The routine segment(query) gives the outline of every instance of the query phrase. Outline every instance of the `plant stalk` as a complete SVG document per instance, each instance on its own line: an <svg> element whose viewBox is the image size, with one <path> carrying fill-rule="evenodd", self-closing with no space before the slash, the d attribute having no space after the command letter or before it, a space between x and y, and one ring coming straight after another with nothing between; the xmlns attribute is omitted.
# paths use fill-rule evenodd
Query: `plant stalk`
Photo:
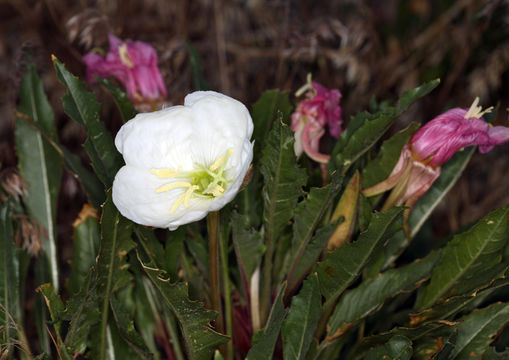
<svg viewBox="0 0 509 360"><path fill-rule="evenodd" d="M221 231L219 238L219 245L221 261L221 266L223 289L223 294L225 310L226 335L228 335L231 339L226 345L226 354L225 358L228 360L233 360L234 351L233 346L233 328L232 305L231 291L229 275L228 256L227 238L225 233Z"/></svg>
<svg viewBox="0 0 509 360"><path fill-rule="evenodd" d="M207 216L207 226L209 242L209 265L210 287L210 296L211 306L213 310L218 312L218 316L215 322L215 330L224 334L223 315L220 296L219 279L219 260L218 253L219 231L219 212L210 212Z"/></svg>

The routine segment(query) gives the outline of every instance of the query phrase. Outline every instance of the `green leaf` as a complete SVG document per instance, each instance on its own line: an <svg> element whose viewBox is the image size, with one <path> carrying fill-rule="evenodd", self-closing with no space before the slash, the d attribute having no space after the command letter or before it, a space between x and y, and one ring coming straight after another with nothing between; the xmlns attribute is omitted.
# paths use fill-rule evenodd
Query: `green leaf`
<svg viewBox="0 0 509 360"><path fill-rule="evenodd" d="M50 283L42 285L38 287L36 291L40 292L43 296L51 316L51 318L55 331L58 345L59 349L59 353L62 359L70 359L72 358L64 344L61 334L62 328L62 320L65 309L64 305L61 299L56 294L53 288Z"/></svg>
<svg viewBox="0 0 509 360"><path fill-rule="evenodd" d="M84 147L91 160L91 162L97 176L106 187L110 187L117 172L123 164L122 158L116 149L111 135L106 129L105 125L99 121L99 113L100 105L95 99L92 93L88 92L78 78L73 75L55 58L52 59L59 79L66 87L68 91L62 99L65 111L72 119L85 127L88 137L84 145Z"/></svg>
<svg viewBox="0 0 509 360"><path fill-rule="evenodd" d="M117 107L120 112L120 114L124 123L131 119L135 117L138 112L136 110L124 91L122 91L116 87L107 79L99 78L100 77L95 77L96 80L107 88L107 89L112 96Z"/></svg>
<svg viewBox="0 0 509 360"><path fill-rule="evenodd" d="M439 258L439 253L435 252L425 258L414 262L400 268L389 270L378 276L370 279L364 280L357 288L347 291L341 298L334 312L329 321L329 333L332 335L340 328L346 329L354 323L369 315L381 307L386 299L393 297L402 292L410 290L416 287L419 282L428 277Z"/></svg>
<svg viewBox="0 0 509 360"><path fill-rule="evenodd" d="M335 301L347 287L360 273L362 269L367 263L375 249L380 248L386 238L386 232L397 219L402 215L403 208L395 207L385 212L373 214L372 218L367 230L360 234L359 238L354 243L347 243L332 252L328 253L327 259L319 264L317 270L321 293L327 300L325 306L327 306Z"/></svg>
<svg viewBox="0 0 509 360"><path fill-rule="evenodd" d="M97 347L96 343L92 344L89 338L90 332L92 327L100 322L100 314L98 306L97 282L95 282L95 273L91 270L85 277L82 282L78 293L71 296L66 304L64 319L70 322L65 340L65 344L75 353L84 354L88 346Z"/></svg>
<svg viewBox="0 0 509 360"><path fill-rule="evenodd" d="M43 137L39 132L30 127L26 120L27 119L43 128L56 143L57 139L53 112L44 92L41 81L33 65L29 65L27 71L23 77L20 92L20 102L16 118L16 128L15 135L19 169L28 186L28 195L24 197L24 203L28 212L45 230L43 236L43 248L50 278L45 280L51 282L57 292L59 288L59 270L57 252L56 223L56 208L62 173L62 163L59 155L55 150Z"/></svg>
<svg viewBox="0 0 509 360"><path fill-rule="evenodd" d="M403 146L409 143L412 136L420 126L418 123L412 122L408 127L402 130L383 143L378 156L370 162L368 164L363 170L362 175L363 188L368 188L388 178L399 159Z"/></svg>
<svg viewBox="0 0 509 360"><path fill-rule="evenodd" d="M263 213L266 237L266 243L273 243L283 229L289 222L293 215L298 198L302 195L302 187L305 183L306 177L304 170L300 168L296 165L295 155L293 147L293 134L291 130L279 120L277 120L270 134L263 152L262 164L261 171L264 177L265 183L263 194L264 196L264 211Z"/></svg>
<svg viewBox="0 0 509 360"><path fill-rule="evenodd" d="M254 125L253 140L255 141L254 148L255 163L257 163L262 152L262 150L273 124L282 116L284 123L289 117L293 106L290 103L288 93L275 89L265 91L253 106L252 112L251 113Z"/></svg>
<svg viewBox="0 0 509 360"><path fill-rule="evenodd" d="M443 166L439 177L422 197L418 201L412 210L409 217L409 224L411 231L411 237L415 236L427 219L456 182L459 178L469 161L472 155L475 151L475 146L458 152Z"/></svg>
<svg viewBox="0 0 509 360"><path fill-rule="evenodd" d="M493 211L466 232L456 235L443 250L442 259L433 272L429 285L420 292L417 302L417 307L424 308L432 305L445 296L454 292L454 288L463 283L469 284L473 279L501 262L501 253L506 245L509 234L509 223L508 219L509 205Z"/></svg>
<svg viewBox="0 0 509 360"><path fill-rule="evenodd" d="M153 259L149 259L143 260L141 254L138 252L140 263L154 285L158 290L180 324L180 327L187 351L187 358L193 360L210 359L217 346L228 341L228 338L214 331L210 326L210 322L216 318L217 313L205 309L201 303L189 300L187 284L181 283L177 283L171 284L165 271L156 267Z"/></svg>
<svg viewBox="0 0 509 360"><path fill-rule="evenodd" d="M458 336L456 341L456 345L452 354L451 358L464 359L480 358L483 353L488 350L490 344L499 330L507 324L509 317L509 303L498 303L488 307L471 313L461 318L461 322L458 326Z"/></svg>
<svg viewBox="0 0 509 360"><path fill-rule="evenodd" d="M15 340L19 338L15 330L16 326L22 326L22 319L19 277L19 265L18 252L14 243L14 236L12 226L12 216L9 202L4 202L0 208L0 242L2 250L0 254L0 303L2 307L0 310L0 336L5 346L1 349L6 351L13 352Z"/></svg>
<svg viewBox="0 0 509 360"><path fill-rule="evenodd" d="M235 212L232 213L232 239L239 266L242 270L245 280L249 283L252 275L256 268L260 265L262 257L264 251L263 238L260 232L252 229L247 229L244 225L242 216Z"/></svg>
<svg viewBox="0 0 509 360"><path fill-rule="evenodd" d="M312 188L305 200L301 201L297 206L295 210L293 229L292 249L289 274L288 277L288 290L293 291L295 285L300 282L300 277L306 274L296 273L296 268L299 267L299 264L313 235L319 224L324 222L324 215L330 206L331 203L340 190L342 179L338 174L334 174L331 183L324 187L320 188ZM303 260L307 263L307 258Z"/></svg>
<svg viewBox="0 0 509 360"><path fill-rule="evenodd" d="M284 353L284 359L305 359L306 354L313 339L313 334L317 326L321 313L321 297L318 287L318 280L315 274L311 274L303 284L300 293L292 298L291 306L287 316L282 326L283 347Z"/></svg>
<svg viewBox="0 0 509 360"><path fill-rule="evenodd" d="M206 90L210 90L211 88L207 81L204 79L203 74L202 66L201 62L200 57L194 46L186 41L185 43L189 53L190 66L193 85L195 91L202 90L202 91Z"/></svg>
<svg viewBox="0 0 509 360"><path fill-rule="evenodd" d="M86 204L80 213L73 225L74 230L73 239L73 256L70 265L71 274L67 283L67 289L69 294L74 294L78 292L84 279L90 270L94 265L98 251L100 234L99 223L96 212L90 206Z"/></svg>
<svg viewBox="0 0 509 360"><path fill-rule="evenodd" d="M110 297L110 303L112 311L117 327L119 334L136 353L138 359L152 359L153 355L149 351L143 340L134 327L134 322L129 313L123 306L121 302L114 295Z"/></svg>
<svg viewBox="0 0 509 360"><path fill-rule="evenodd" d="M135 247L135 243L131 239L132 227L132 223L119 214L111 198L111 190L108 194L108 198L103 207L103 211L101 219L101 238L96 268L97 268L97 278L98 286L97 293L99 297L99 306L101 317L98 335L99 342L95 351L98 359L105 359L106 353L107 329L108 325L109 305L112 292L126 284L132 278L127 270L128 266L126 262L127 253Z"/></svg>
<svg viewBox="0 0 509 360"><path fill-rule="evenodd" d="M382 359L391 360L406 360L410 359L413 353L412 345L412 341L404 336L396 335L389 340L385 345L378 347L372 350L367 353L365 359L368 360L377 360Z"/></svg>
<svg viewBox="0 0 509 360"><path fill-rule="evenodd" d="M342 173L345 173L349 166L372 147L383 135L389 129L396 117L400 115L414 102L427 94L431 91L439 84L439 80L435 80L424 84L414 89L407 91L400 97L398 106L388 108L375 114L361 113L352 118L348 126L338 140L332 153L332 157L335 161L337 167L342 169Z"/></svg>
<svg viewBox="0 0 509 360"><path fill-rule="evenodd" d="M245 360L262 360L271 359L276 343L278 339L281 326L288 312L284 307L282 299L286 285L283 284L276 299L275 300L271 310L267 323L263 329L254 334L252 341L252 346Z"/></svg>

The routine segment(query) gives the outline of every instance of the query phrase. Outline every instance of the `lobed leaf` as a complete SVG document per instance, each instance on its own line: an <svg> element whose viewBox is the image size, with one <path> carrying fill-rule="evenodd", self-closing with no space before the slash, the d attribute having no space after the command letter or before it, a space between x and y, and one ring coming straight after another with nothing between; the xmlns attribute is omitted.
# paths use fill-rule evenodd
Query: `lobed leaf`
<svg viewBox="0 0 509 360"><path fill-rule="evenodd" d="M455 292L455 288L463 283L467 284L477 277L495 267L501 260L501 253L506 245L509 234L509 206L504 206L490 213L466 232L456 235L446 246L442 252L442 259L433 272L430 283L420 292L417 303L417 307L422 308L429 307L444 297ZM493 276L490 272L488 277Z"/></svg>
<svg viewBox="0 0 509 360"><path fill-rule="evenodd" d="M243 218L238 213L234 212L232 218L232 239L239 266L245 276L246 282L250 280L252 275L261 262L262 256L264 251L263 238L259 231L254 231L256 230L246 228L243 223Z"/></svg>
<svg viewBox="0 0 509 360"><path fill-rule="evenodd" d="M135 117L138 112L136 110L124 91L121 90L114 86L108 79L104 79L99 77L94 77L97 81L106 87L106 88L112 96L117 107L120 113L122 119L124 123L131 119Z"/></svg>

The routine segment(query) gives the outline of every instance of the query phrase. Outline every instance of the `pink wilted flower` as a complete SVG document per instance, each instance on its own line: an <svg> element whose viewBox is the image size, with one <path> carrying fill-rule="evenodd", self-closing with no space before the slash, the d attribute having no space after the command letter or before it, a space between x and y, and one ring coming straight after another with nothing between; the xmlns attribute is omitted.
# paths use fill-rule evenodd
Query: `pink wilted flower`
<svg viewBox="0 0 509 360"><path fill-rule="evenodd" d="M158 67L156 50L150 45L140 41L134 41L128 40L124 42L112 34L109 34L109 43L110 47L109 51L104 58L95 52L91 52L85 55L83 59L87 67L87 77L90 82L95 82L94 75L103 78L114 77L120 81L125 87L128 95L132 102L136 104L156 104L165 100L167 96L166 88Z"/></svg>
<svg viewBox="0 0 509 360"><path fill-rule="evenodd" d="M509 128L498 126L492 127L482 118L484 114L491 111L492 107L482 111L478 104L480 98L476 98L469 109L454 108L438 116L429 122L413 135L409 143L403 147L399 160L387 179L363 191L365 196L374 196L392 188L392 192L384 204L382 210L388 209L395 205L406 205L408 208L405 215L405 220L417 201L431 186L440 174L441 166L451 158L455 152L467 146L478 145L480 153L485 153L489 151L496 145L509 141ZM406 223L407 234L409 230Z"/></svg>
<svg viewBox="0 0 509 360"><path fill-rule="evenodd" d="M299 156L304 152L313 160L320 163L325 164L329 161L330 155L320 153L319 148L320 140L326 131L324 126L327 126L331 136L337 139L341 132L342 112L339 102L341 98L340 92L336 89L329 90L316 82L312 82L308 76L308 83L299 90L296 95L298 96L305 92L307 98L301 102L291 117L291 128L295 133L295 140L294 147L296 155Z"/></svg>

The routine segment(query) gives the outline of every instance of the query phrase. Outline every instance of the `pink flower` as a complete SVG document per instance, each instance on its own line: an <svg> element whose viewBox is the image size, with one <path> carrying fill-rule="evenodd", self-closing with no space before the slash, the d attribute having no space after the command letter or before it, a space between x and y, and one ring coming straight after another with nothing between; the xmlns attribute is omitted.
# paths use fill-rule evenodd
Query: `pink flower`
<svg viewBox="0 0 509 360"><path fill-rule="evenodd" d="M477 97L470 109L466 109L454 108L435 118L422 127L413 137L410 143L412 152L416 158L433 166L440 166L449 160L456 151L466 146L478 145L481 153L489 152L494 146L500 144L509 140L509 128L501 126L492 127L481 118L486 112L491 110L491 108L481 112L481 108L477 106L479 100Z"/></svg>
<svg viewBox="0 0 509 360"><path fill-rule="evenodd" d="M481 117L487 112L492 111L491 107L483 111L478 105L479 98L476 98L469 109L454 108L440 115L429 122L418 131L414 135L408 144L403 147L399 160L387 179L363 191L365 196L373 196L392 189L391 193L384 204L382 210L386 210L395 205L404 205L408 207L405 213L405 229L409 235L407 220L410 212L417 201L431 186L441 173L441 165L448 161L455 152L466 146L478 145L481 153L485 153L489 151L496 145L509 141L509 128L501 126L492 127Z"/></svg>
<svg viewBox="0 0 509 360"><path fill-rule="evenodd" d="M325 133L325 126L327 125L330 135L337 139L341 132L342 112L339 102L341 98L340 92L336 89L329 90L316 82L312 82L308 78L308 83L298 92L307 91L307 98L299 104L296 110L292 115L291 129L295 132L295 142L294 147L296 155L299 156L304 152L312 159L320 163L326 164L329 160L331 156L320 153L319 148L320 140Z"/></svg>
<svg viewBox="0 0 509 360"><path fill-rule="evenodd" d="M140 41L134 41L128 40L124 42L110 33L109 37L110 49L105 58L96 53L92 52L85 55L83 59L87 67L87 77L90 82L94 82L94 75L103 78L112 76L119 80L125 87L128 95L133 103L157 103L167 98L167 92L157 64L157 55L153 47Z"/></svg>

